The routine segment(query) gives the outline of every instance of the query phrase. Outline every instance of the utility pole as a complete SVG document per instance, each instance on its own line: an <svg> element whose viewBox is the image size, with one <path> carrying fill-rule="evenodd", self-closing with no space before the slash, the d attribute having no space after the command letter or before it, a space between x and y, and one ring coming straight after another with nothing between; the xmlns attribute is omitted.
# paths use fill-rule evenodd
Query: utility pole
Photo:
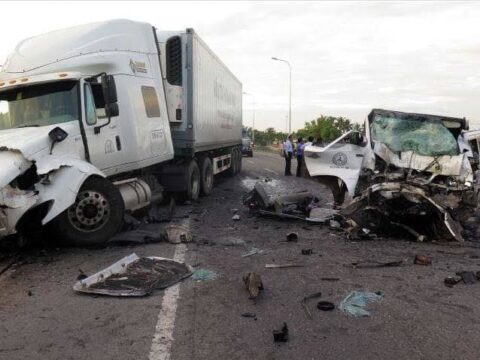
<svg viewBox="0 0 480 360"><path fill-rule="evenodd" d="M280 61L285 63L288 65L289 69L289 113L288 117L289 121L288 130L289 136L291 133L291 102L292 80L292 71L290 63L286 60L275 57L272 57L272 60Z"/></svg>
<svg viewBox="0 0 480 360"><path fill-rule="evenodd" d="M252 103L253 107L252 112L253 110L252 128L252 142L255 146L255 132L254 134L255 128L255 105L256 107L255 99L254 95L250 93L244 92L243 93L244 95L248 95L252 97Z"/></svg>

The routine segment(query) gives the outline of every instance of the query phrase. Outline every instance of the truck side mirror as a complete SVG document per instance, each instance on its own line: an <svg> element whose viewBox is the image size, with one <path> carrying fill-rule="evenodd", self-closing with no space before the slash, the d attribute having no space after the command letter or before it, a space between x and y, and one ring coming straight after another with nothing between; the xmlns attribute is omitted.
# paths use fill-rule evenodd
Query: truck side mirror
<svg viewBox="0 0 480 360"><path fill-rule="evenodd" d="M105 112L107 117L115 117L119 115L119 108L118 103L114 102L116 103L106 103L105 106Z"/></svg>
<svg viewBox="0 0 480 360"><path fill-rule="evenodd" d="M68 133L66 131L59 127L55 127L55 128L51 130L48 134L48 135L52 142L51 145L50 151L50 155L51 155L55 144L64 140L68 137Z"/></svg>
<svg viewBox="0 0 480 360"><path fill-rule="evenodd" d="M102 74L101 78L101 82L104 99L105 103L108 104L116 103L118 101L117 96L115 81L113 76L112 75Z"/></svg>

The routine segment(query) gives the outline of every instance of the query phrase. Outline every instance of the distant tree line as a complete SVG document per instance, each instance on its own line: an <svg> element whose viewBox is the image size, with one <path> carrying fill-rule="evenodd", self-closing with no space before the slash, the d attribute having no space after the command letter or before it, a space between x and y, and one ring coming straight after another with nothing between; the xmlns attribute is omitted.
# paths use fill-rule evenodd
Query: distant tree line
<svg viewBox="0 0 480 360"><path fill-rule="evenodd" d="M363 131L365 125L361 125L343 117L336 117L322 115L316 119L306 122L303 128L294 133L294 136L306 139L311 136L318 141L326 142L330 142L337 138L347 131L352 130ZM287 136L287 132L279 132L272 128L267 128L265 131L255 130L255 142L257 145L264 146L270 145L276 141L282 142ZM250 127L246 128L244 126L244 133L251 138L252 130Z"/></svg>

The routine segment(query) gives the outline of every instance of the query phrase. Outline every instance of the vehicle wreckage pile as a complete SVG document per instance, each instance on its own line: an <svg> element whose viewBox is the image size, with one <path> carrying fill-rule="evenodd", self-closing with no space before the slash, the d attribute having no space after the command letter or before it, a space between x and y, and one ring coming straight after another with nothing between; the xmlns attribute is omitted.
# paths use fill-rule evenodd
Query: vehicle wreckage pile
<svg viewBox="0 0 480 360"><path fill-rule="evenodd" d="M371 112L365 123L365 133L349 131L325 147L309 146L305 147L305 176L314 179L330 188L335 202L334 208L342 208L337 212L332 209L318 209L311 197L295 194L297 201L296 205L288 204L280 209L278 199L265 201L265 195L260 186L254 188L256 195L246 200L252 208L260 208L260 214L274 214L284 217L292 217L291 211L295 205L298 211L293 217L312 221L316 219L323 222L333 218L352 233L375 234L388 237L410 236L418 241L455 240L461 242L467 240L474 241L480 238L480 233L477 219L479 147L480 131L470 131L466 119L375 109ZM354 198L345 204L345 194ZM312 215L313 208L316 214L320 212L324 216ZM301 206L306 201L310 201L308 206Z"/></svg>

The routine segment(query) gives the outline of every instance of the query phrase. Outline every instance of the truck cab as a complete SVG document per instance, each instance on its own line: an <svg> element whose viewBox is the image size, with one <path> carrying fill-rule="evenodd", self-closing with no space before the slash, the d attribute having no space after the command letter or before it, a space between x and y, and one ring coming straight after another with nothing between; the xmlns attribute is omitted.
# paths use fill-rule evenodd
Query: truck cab
<svg viewBox="0 0 480 360"><path fill-rule="evenodd" d="M57 233L75 243L87 245L104 241L121 228L124 210L135 210L149 204L153 198L161 198L166 186L162 179L175 179L176 190L190 190L194 197L198 196L200 187L200 171L196 157L200 152L196 138L185 138L187 145L176 140L178 154L174 150L173 133L181 127L186 134L193 127L191 121L182 119L182 109L185 117L190 97L185 97L185 89L181 86L172 87L165 67L171 70L174 57L159 40L157 30L149 24L123 20L115 20L55 31L21 41L7 59L0 73L0 236L12 235L33 221L51 224ZM226 169L232 167L232 154L240 154L241 134L236 141L233 132L225 146L229 152L221 163ZM202 149L216 154L218 143ZM195 126L208 132L208 128ZM177 155L187 153L188 158ZM185 62L188 58L176 57ZM184 152L189 147L195 151ZM240 169L237 160L235 169ZM217 121L212 116L209 121Z"/></svg>

